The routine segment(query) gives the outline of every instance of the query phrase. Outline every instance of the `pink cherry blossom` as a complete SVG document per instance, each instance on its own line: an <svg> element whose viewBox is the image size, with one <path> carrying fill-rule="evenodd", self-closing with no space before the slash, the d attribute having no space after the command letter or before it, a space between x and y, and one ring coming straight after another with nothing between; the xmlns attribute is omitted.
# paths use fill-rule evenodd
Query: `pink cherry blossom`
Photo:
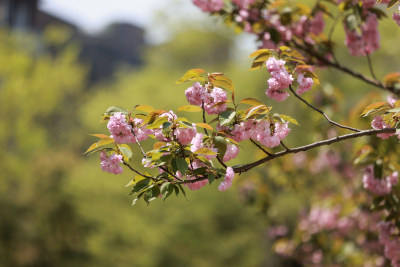
<svg viewBox="0 0 400 267"><path fill-rule="evenodd" d="M218 114L226 110L227 107L225 103L223 104L217 104L220 103L225 102L227 99L227 94L223 89L216 87L215 87L210 94L207 95L206 98L204 106L205 111L209 114Z"/></svg>
<svg viewBox="0 0 400 267"><path fill-rule="evenodd" d="M117 174L121 174L123 172L123 168L118 164L121 163L122 163L122 155L115 154L111 154L110 157L108 157L106 151L101 151L100 154L101 165L101 169L106 172Z"/></svg>
<svg viewBox="0 0 400 267"><path fill-rule="evenodd" d="M379 178L375 178L374 173L374 167L371 165L365 169L365 172L363 178L363 182L364 188L365 188L377 195L382 195L389 194L391 191L393 186L397 184L398 182L398 173L394 172L388 176L380 179Z"/></svg>
<svg viewBox="0 0 400 267"><path fill-rule="evenodd" d="M197 6L205 12L215 12L221 10L223 7L224 1L222 0L192 0L193 4Z"/></svg>
<svg viewBox="0 0 400 267"><path fill-rule="evenodd" d="M271 77L268 81L268 88L266 92L266 95L271 98L278 102L285 100L290 94L286 91L282 91L288 88L292 83L293 79L292 75L288 73L288 72L284 66L286 61L280 60L276 60L275 57L270 57L266 62L267 68L271 75Z"/></svg>
<svg viewBox="0 0 400 267"><path fill-rule="evenodd" d="M390 128L390 126L386 124L381 116L376 116L371 123L372 128L377 130L380 129ZM393 133L380 133L382 134L377 134L378 137L384 139L386 139L395 134Z"/></svg>
<svg viewBox="0 0 400 267"><path fill-rule="evenodd" d="M194 153L198 150L207 146L204 145L203 140L204 134L202 133L197 133L193 139L191 141L191 151ZM210 160L216 158L217 155L199 154ZM216 153L218 152L218 149L217 149L213 147L207 147L208 148Z"/></svg>
<svg viewBox="0 0 400 267"><path fill-rule="evenodd" d="M239 6L239 8L243 9L247 9L248 7L256 2L256 0L232 0L232 2Z"/></svg>
<svg viewBox="0 0 400 267"><path fill-rule="evenodd" d="M380 48L380 36L377 28L378 24L378 20L376 15L372 13L368 13L366 17L367 17L366 21L360 26L361 30L361 35L355 30L349 30L345 24L346 39L345 43L349 50L349 53L354 56L357 56L370 54L376 50Z"/></svg>
<svg viewBox="0 0 400 267"><path fill-rule="evenodd" d="M325 25L323 14L323 12L322 11L318 11L310 22L309 31L310 32L317 36L323 32ZM376 0L372 0L374 1Z"/></svg>
<svg viewBox="0 0 400 267"><path fill-rule="evenodd" d="M392 17L395 22L400 26L400 6L397 8L399 8L399 12L398 13L394 12Z"/></svg>
<svg viewBox="0 0 400 267"><path fill-rule="evenodd" d="M312 88L314 82L312 78L308 77L304 77L304 74L302 73L301 72L298 76L297 81L299 85L299 86L296 91L296 93L301 95L302 94L305 92L306 92Z"/></svg>
<svg viewBox="0 0 400 267"><path fill-rule="evenodd" d="M107 126L111 134L111 136L115 141L117 143L130 143L132 142L134 137L131 131L132 130L132 126L128 123L125 117L125 114L120 113L122 112L117 112L112 115L109 120Z"/></svg>
<svg viewBox="0 0 400 267"><path fill-rule="evenodd" d="M226 170L226 173L224 181L222 181L218 187L218 190L221 191L225 191L232 186L233 179L235 174L232 168L230 167L229 166Z"/></svg>
<svg viewBox="0 0 400 267"><path fill-rule="evenodd" d="M208 179L204 179L202 180L190 183L186 183L185 185L191 190L198 190L208 184ZM193 162L193 163L189 165L189 169L193 170L206 166L204 163L196 161ZM189 176L188 175L187 180L193 180L198 179L194 176ZM183 178L179 171L176 174L178 178Z"/></svg>
<svg viewBox="0 0 400 267"><path fill-rule="evenodd" d="M237 157L237 156L239 153L239 149L236 145L230 144L229 145L228 143L226 152L223 158L223 162L225 162Z"/></svg>
<svg viewBox="0 0 400 267"><path fill-rule="evenodd" d="M379 240L382 245L384 245L384 251L385 255L391 262L392 266L396 267L400 266L400 240L398 236L393 236L392 238L392 233L396 229L395 225L391 222L381 222L378 224L380 232L379 239Z"/></svg>
<svg viewBox="0 0 400 267"><path fill-rule="evenodd" d="M199 82L195 82L194 84L185 91L185 95L189 103L193 105L201 106L203 101L204 101L207 93L207 91Z"/></svg>
<svg viewBox="0 0 400 267"><path fill-rule="evenodd" d="M192 127L183 128L179 128L174 131L174 133L179 142L183 145L187 145L191 143L192 139L196 136L197 133L196 126L195 124L192 124Z"/></svg>

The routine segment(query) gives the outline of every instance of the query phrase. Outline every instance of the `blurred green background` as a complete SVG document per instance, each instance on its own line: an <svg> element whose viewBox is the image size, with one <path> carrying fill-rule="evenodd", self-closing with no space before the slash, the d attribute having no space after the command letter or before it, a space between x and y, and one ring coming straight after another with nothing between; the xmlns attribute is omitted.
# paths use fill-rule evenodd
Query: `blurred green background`
<svg viewBox="0 0 400 267"><path fill-rule="evenodd" d="M287 223L294 227L298 210L311 200L307 197L311 190L308 183L321 185L317 178L299 172L297 181L285 174L285 162L265 166L236 177L236 186L225 192L219 192L214 184L199 191L187 192L188 199L172 197L166 201L154 201L148 208L142 201L132 208L128 189L124 187L134 176L126 170L122 175L117 176L101 172L97 155L87 157L82 154L95 139L88 134L107 133L106 124L100 122L101 115L109 106L116 105L129 109L140 103L167 110L174 109L186 103L184 91L188 85L174 84L189 68L202 68L210 72L223 72L234 81L237 89L237 98L256 97L269 104L274 104L265 97L267 75L265 71L249 72L248 47L243 49L233 32L209 22L204 22L204 27L189 27L201 22L179 22L179 27L172 28L173 36L168 42L152 46L144 44L140 49L140 63L133 67L119 65L111 76L93 81L90 75L94 67L80 58L81 52L85 47L79 38L75 40L65 28L49 26L40 34L3 27L0 32L0 142L3 149L0 158L0 266L212 266L296 266L273 255L267 233L269 225ZM339 116L357 103L366 86L358 82L352 82L340 73L330 72L328 78L347 93L336 99L337 109L329 111ZM301 106L291 99L277 110L296 118L305 128L320 120L307 114ZM384 64L400 52L398 47L383 43L383 48L375 58L380 59L376 73L381 76L395 66L395 62ZM316 137L294 125L288 145L304 144ZM232 163L247 162L263 155L244 144L239 158ZM360 70L367 70L366 61L351 62ZM332 95L333 85L321 91L326 95ZM347 58L347 52L343 49L338 57ZM141 160L137 150L134 159ZM327 75L327 71L323 70L320 75ZM195 122L201 118L191 117Z"/></svg>

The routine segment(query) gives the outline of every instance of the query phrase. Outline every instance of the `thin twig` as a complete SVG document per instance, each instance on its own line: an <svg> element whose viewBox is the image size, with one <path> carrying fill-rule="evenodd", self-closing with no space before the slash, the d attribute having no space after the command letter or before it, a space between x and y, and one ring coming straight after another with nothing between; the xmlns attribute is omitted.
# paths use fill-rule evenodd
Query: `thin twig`
<svg viewBox="0 0 400 267"><path fill-rule="evenodd" d="M250 137L250 141L261 150L266 154L270 156L271 155L273 154L270 153L261 146L256 142L252 139Z"/></svg>
<svg viewBox="0 0 400 267"><path fill-rule="evenodd" d="M130 164L125 161L123 161L123 164L126 166L131 170L139 175L144 176L142 177L153 179L151 180L160 181L157 178L150 176L144 174L140 172L133 168Z"/></svg>
<svg viewBox="0 0 400 267"><path fill-rule="evenodd" d="M396 95L399 95L399 92L397 91L392 87L388 87L386 86L381 82L377 80L363 75L352 70L347 67L343 66L339 63L330 61L330 60L316 52L312 50L308 47L302 45L298 43L294 40L292 38L292 42L295 46L303 51L308 54L316 58L321 62L329 66L339 70L350 75L367 83L376 87L390 92Z"/></svg>
<svg viewBox="0 0 400 267"><path fill-rule="evenodd" d="M367 59L370 72L372 77L376 80L377 80L377 79L374 72L371 59L369 54L367 52L366 55Z"/></svg>
<svg viewBox="0 0 400 267"><path fill-rule="evenodd" d="M290 151L290 147L289 149L281 140L280 143L286 150L286 151Z"/></svg>
<svg viewBox="0 0 400 267"><path fill-rule="evenodd" d="M226 170L227 166L219 156L217 156L217 159L222 166L223 166Z"/></svg>
<svg viewBox="0 0 400 267"><path fill-rule="evenodd" d="M234 168L234 173L240 173L245 172L257 166L273 159L278 158L284 156L288 154L297 153L301 151L306 151L318 147L328 145L346 140L360 137L365 136L369 136L384 133L395 133L397 129L393 128L387 128L383 129L374 130L376 129L365 130L358 132L345 135L339 136L333 138L320 141L303 146L275 153L261 159L255 162L251 163L238 167Z"/></svg>
<svg viewBox="0 0 400 267"><path fill-rule="evenodd" d="M147 158L146 154L143 149L139 141L138 140L136 135L133 129L133 127L131 131L134 136L136 143L139 147L144 158Z"/></svg>
<svg viewBox="0 0 400 267"><path fill-rule="evenodd" d="M321 114L325 117L327 121L336 126L341 128L350 130L356 132L360 132L361 130L347 126L342 125L332 120L321 110L308 103L308 102L297 94L290 85L289 88L290 90L294 95L308 106Z"/></svg>

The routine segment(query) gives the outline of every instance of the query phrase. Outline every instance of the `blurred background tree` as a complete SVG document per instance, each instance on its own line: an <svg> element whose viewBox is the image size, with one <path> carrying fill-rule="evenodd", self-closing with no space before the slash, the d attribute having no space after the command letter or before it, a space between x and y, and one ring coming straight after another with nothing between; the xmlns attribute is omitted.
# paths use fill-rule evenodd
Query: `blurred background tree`
<svg viewBox="0 0 400 267"><path fill-rule="evenodd" d="M203 21L176 23L168 42L151 46L143 42L142 30L116 23L97 36L89 36L64 23L61 28L51 26L49 16L42 15L49 20L37 24L35 36L12 26L0 30L0 143L4 150L0 157L0 266L219 266L301 266L276 255L271 247L271 241L277 236L271 231L276 226L287 225L289 233L295 231L299 211L311 203L310 193L316 191L328 194L338 190L345 165L338 164L333 167L316 159L333 153L329 150L310 152L307 160L291 157L259 168L239 177L235 187L223 193L217 191L215 184L199 192L188 192L188 200L170 198L167 203L157 202L148 207L139 202L134 208L130 207L131 199L125 186L132 178L129 173L114 177L101 172L96 157L87 158L81 155L93 140L89 133L105 132L106 125L100 123L100 117L107 107L117 104L130 110L136 104L148 104L165 109L175 109L186 101L184 95L185 85L176 85L175 81L188 69L201 67L209 71L224 71L236 85L238 99L248 96L263 98L266 87L266 75L262 72L247 72L250 62L236 55L246 55L232 32ZM317 92L314 99L322 106L333 103L333 110L326 110L339 116L338 111L354 106L364 91L360 90L361 85L334 72L324 71L320 74L335 82L335 86L348 88L346 96L339 94L334 86L327 85ZM134 53L120 61L112 41L116 33L130 28L139 34L130 44L135 46ZM327 125L316 115L309 115L289 99L283 112L296 118L305 128L316 124L320 133ZM385 73L400 48L383 42L385 48L375 57L381 60L376 74ZM293 130L298 137L289 144L300 145L319 137L313 134L303 133L294 126ZM233 164L257 158L260 154L250 149L242 150L240 156ZM351 160L347 146L343 146L344 150L339 157ZM357 62L356 68L367 68L365 62ZM360 185L361 181L355 177L354 183ZM318 172L309 171L319 166ZM388 31L383 24L382 31Z"/></svg>

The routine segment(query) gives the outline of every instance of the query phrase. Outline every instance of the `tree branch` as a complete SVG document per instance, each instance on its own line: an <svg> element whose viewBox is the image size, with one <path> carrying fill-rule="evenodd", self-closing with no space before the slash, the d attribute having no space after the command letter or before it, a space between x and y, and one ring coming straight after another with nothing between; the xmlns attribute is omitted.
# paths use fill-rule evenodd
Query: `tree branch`
<svg viewBox="0 0 400 267"><path fill-rule="evenodd" d="M317 142L288 150L281 151L270 155L255 162L244 165L239 167L233 168L235 173L240 173L248 171L253 168L264 163L273 159L278 158L284 156L288 154L296 153L302 151L306 151L318 147L328 145L350 139L366 136L374 135L382 133L395 133L397 129L393 128L386 128L377 130L373 129L365 130L355 133L339 136L329 139Z"/></svg>
<svg viewBox="0 0 400 267"><path fill-rule="evenodd" d="M155 181L160 181L157 178L150 176L144 174L140 172L133 168L130 164L125 161L123 161L123 164L129 168L131 170L139 175L140 175L146 178L149 178Z"/></svg>
<svg viewBox="0 0 400 267"><path fill-rule="evenodd" d="M270 153L261 146L256 142L252 139L250 137L250 141L261 150L262 150L265 154L270 155L272 154Z"/></svg>
<svg viewBox="0 0 400 267"><path fill-rule="evenodd" d="M293 40L292 39L293 44L298 48L302 50L312 56L316 58L323 63L329 66L339 70L352 76L363 81L380 89L382 89L392 93L398 96L400 92L399 92L392 87L388 87L384 85L384 84L377 80L356 72L336 62L333 62L316 52L307 47L300 44Z"/></svg>
<svg viewBox="0 0 400 267"><path fill-rule="evenodd" d="M341 128L350 130L356 132L361 132L361 130L357 129L347 126L342 125L332 120L321 110L315 107L309 103L304 99L297 94L292 88L290 84L289 88L290 90L294 95L308 106L314 110L318 112L323 115L326 119L327 121L336 126Z"/></svg>

